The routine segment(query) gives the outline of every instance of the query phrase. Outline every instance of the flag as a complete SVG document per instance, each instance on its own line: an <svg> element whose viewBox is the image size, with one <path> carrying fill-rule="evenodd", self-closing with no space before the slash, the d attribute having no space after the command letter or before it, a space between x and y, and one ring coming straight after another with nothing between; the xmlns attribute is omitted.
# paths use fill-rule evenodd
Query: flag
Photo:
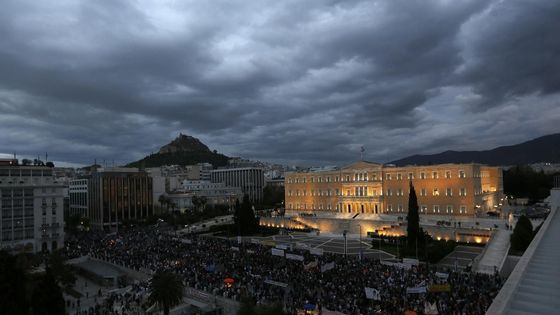
<svg viewBox="0 0 560 315"><path fill-rule="evenodd" d="M321 272L325 272L331 270L332 268L333 270L335 266L335 262L334 261L326 264L323 264L321 267Z"/></svg>
<svg viewBox="0 0 560 315"><path fill-rule="evenodd" d="M316 260L314 261L307 263L309 264L304 265L304 269L307 270L311 270L309 269L316 268L318 265L318 261Z"/></svg>
<svg viewBox="0 0 560 315"><path fill-rule="evenodd" d="M209 263L205 265L205 270L208 272L213 273L216 269L216 265L213 263Z"/></svg>

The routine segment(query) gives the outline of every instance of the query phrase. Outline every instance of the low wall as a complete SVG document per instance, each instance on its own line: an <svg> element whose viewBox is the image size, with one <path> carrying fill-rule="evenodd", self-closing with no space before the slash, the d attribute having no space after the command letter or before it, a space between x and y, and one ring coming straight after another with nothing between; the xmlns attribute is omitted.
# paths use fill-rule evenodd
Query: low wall
<svg viewBox="0 0 560 315"><path fill-rule="evenodd" d="M379 232L381 235L394 236L406 235L406 222L400 221L360 219L345 219L314 217L299 216L291 218L294 219L273 217L267 218L261 218L261 224L269 226L290 228L297 229L306 226L319 230L324 233L342 234L345 229L349 235L357 235L361 233L362 237L366 237L368 232ZM461 242L483 244L487 243L493 232L491 229L479 229L472 227L468 227L458 228L446 226L431 225L420 225L424 230L435 239L455 240ZM293 221L298 221L301 225Z"/></svg>

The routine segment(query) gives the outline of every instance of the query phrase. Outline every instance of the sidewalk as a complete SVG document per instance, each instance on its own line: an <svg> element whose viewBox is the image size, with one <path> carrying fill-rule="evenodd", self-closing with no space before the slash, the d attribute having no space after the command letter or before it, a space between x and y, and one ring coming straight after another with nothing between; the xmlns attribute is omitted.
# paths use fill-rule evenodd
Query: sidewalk
<svg viewBox="0 0 560 315"><path fill-rule="evenodd" d="M484 254L480 260L476 271L480 273L492 274L501 269L504 261L507 256L510 246L510 231L502 229L498 229L495 233L487 247Z"/></svg>

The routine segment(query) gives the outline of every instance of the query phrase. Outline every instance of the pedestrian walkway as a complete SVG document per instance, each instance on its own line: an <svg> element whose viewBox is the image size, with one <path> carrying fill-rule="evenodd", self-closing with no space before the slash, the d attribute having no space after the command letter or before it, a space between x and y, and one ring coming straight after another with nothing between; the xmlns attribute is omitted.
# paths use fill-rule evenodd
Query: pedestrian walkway
<svg viewBox="0 0 560 315"><path fill-rule="evenodd" d="M502 229L498 229L494 233L482 254L482 255L476 267L476 271L479 273L492 274L500 271L507 256L509 251L510 245L510 231Z"/></svg>
<svg viewBox="0 0 560 315"><path fill-rule="evenodd" d="M452 252L439 262L438 265L454 270L460 270L464 269L476 259L476 257L480 255L483 250L483 247L465 246L460 245L455 247L454 251Z"/></svg>

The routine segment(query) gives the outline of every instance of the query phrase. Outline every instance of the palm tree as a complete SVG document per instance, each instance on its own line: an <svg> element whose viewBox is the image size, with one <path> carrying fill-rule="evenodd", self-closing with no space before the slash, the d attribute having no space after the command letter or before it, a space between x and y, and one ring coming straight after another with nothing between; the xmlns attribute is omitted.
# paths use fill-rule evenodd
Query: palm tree
<svg viewBox="0 0 560 315"><path fill-rule="evenodd" d="M158 304L159 308L163 308L164 315L168 315L170 311L170 308L178 304L182 301L184 287L182 281L176 274L169 272L157 272L152 277L150 285L150 300Z"/></svg>

